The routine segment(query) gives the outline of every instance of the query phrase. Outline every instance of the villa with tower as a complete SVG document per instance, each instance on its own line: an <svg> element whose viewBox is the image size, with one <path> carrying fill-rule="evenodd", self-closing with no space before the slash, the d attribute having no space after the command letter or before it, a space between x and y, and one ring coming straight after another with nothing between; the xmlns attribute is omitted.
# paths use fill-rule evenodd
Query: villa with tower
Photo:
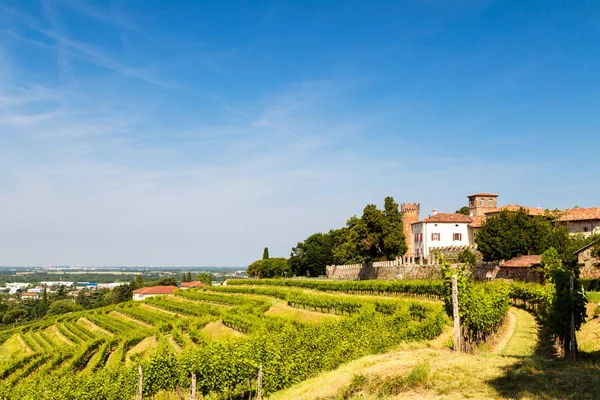
<svg viewBox="0 0 600 400"><path fill-rule="evenodd" d="M540 208L534 208L518 205L506 205L498 208L498 195L484 192L467 196L468 200L469 215L454 213L440 213L435 209L426 217L420 220L420 203L401 203L401 210L403 214L403 230L406 240L408 249L405 256L417 259L428 258L434 249L448 249L454 247L461 247L474 246L476 233L483 225L486 219L503 211L516 211L523 209L531 215L544 215L547 211ZM558 221L566 225L571 234L581 234L588 235L600 233L600 208L579 208L567 209L559 211Z"/></svg>

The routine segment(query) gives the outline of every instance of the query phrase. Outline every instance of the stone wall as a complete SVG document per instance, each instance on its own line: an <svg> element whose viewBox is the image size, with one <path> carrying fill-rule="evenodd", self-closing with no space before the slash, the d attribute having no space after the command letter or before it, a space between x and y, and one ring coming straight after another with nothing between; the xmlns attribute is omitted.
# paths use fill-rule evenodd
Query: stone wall
<svg viewBox="0 0 600 400"><path fill-rule="evenodd" d="M481 253L476 250L475 246L448 246L444 247L429 247L429 253L436 258L441 257L445 260L451 263L458 263L458 255L467 249L474 253L480 263L483 257Z"/></svg>
<svg viewBox="0 0 600 400"><path fill-rule="evenodd" d="M437 263L433 257L429 259L418 259L416 263L412 257L404 257L391 261L374 262L371 264L359 264L328 266L326 268L326 276L328 279L341 280L371 280L375 279L384 280L417 279L441 279L441 265ZM474 279L479 280L486 280L488 277L492 279L496 278L499 268L497 264L493 263L480 263L472 271ZM451 264L455 266L459 264Z"/></svg>
<svg viewBox="0 0 600 400"><path fill-rule="evenodd" d="M591 252L592 254L593 247L589 247L583 251L578 254L578 261L580 268L580 277L587 279L596 279L600 278L600 259L592 257Z"/></svg>

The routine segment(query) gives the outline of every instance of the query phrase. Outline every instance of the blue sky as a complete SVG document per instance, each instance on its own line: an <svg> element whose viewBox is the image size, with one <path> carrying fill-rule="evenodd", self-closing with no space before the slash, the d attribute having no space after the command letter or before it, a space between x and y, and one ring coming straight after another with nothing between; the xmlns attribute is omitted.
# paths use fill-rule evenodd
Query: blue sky
<svg viewBox="0 0 600 400"><path fill-rule="evenodd" d="M260 257L266 245L273 256L288 256L291 247L312 233L338 227L369 203L381 204L387 194L402 202L420 202L425 215L433 208L450 213L466 203L466 194L483 191L500 193L499 203L547 207L600 206L598 167L600 84L600 2L435 0L389 1L164 1L0 0L0 265L245 265Z"/></svg>

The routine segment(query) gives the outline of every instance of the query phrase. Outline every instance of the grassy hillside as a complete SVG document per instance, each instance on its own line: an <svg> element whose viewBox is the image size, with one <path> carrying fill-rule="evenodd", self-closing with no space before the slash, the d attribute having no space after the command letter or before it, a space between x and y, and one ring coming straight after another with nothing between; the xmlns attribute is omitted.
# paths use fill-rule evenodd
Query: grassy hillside
<svg viewBox="0 0 600 400"><path fill-rule="evenodd" d="M142 302L133 302L44 319L37 322L0 332L0 399L132 399L136 390L138 364L144 368L144 395L189 387L191 374L197 373L199 393L219 393L225 397L246 397L255 390L258 368L262 365L264 374L263 387L265 393L272 393L366 355L381 353L400 343L433 339L440 334L446 320L440 302L425 300L322 293L307 289L241 285L233 287L180 291L174 296L155 297Z"/></svg>

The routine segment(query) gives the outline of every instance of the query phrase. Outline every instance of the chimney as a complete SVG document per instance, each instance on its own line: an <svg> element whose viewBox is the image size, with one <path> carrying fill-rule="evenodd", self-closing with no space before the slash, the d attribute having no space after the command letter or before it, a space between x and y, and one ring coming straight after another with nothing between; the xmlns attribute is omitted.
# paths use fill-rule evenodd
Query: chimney
<svg viewBox="0 0 600 400"><path fill-rule="evenodd" d="M434 216L437 215L437 209L433 209L432 215Z"/></svg>

